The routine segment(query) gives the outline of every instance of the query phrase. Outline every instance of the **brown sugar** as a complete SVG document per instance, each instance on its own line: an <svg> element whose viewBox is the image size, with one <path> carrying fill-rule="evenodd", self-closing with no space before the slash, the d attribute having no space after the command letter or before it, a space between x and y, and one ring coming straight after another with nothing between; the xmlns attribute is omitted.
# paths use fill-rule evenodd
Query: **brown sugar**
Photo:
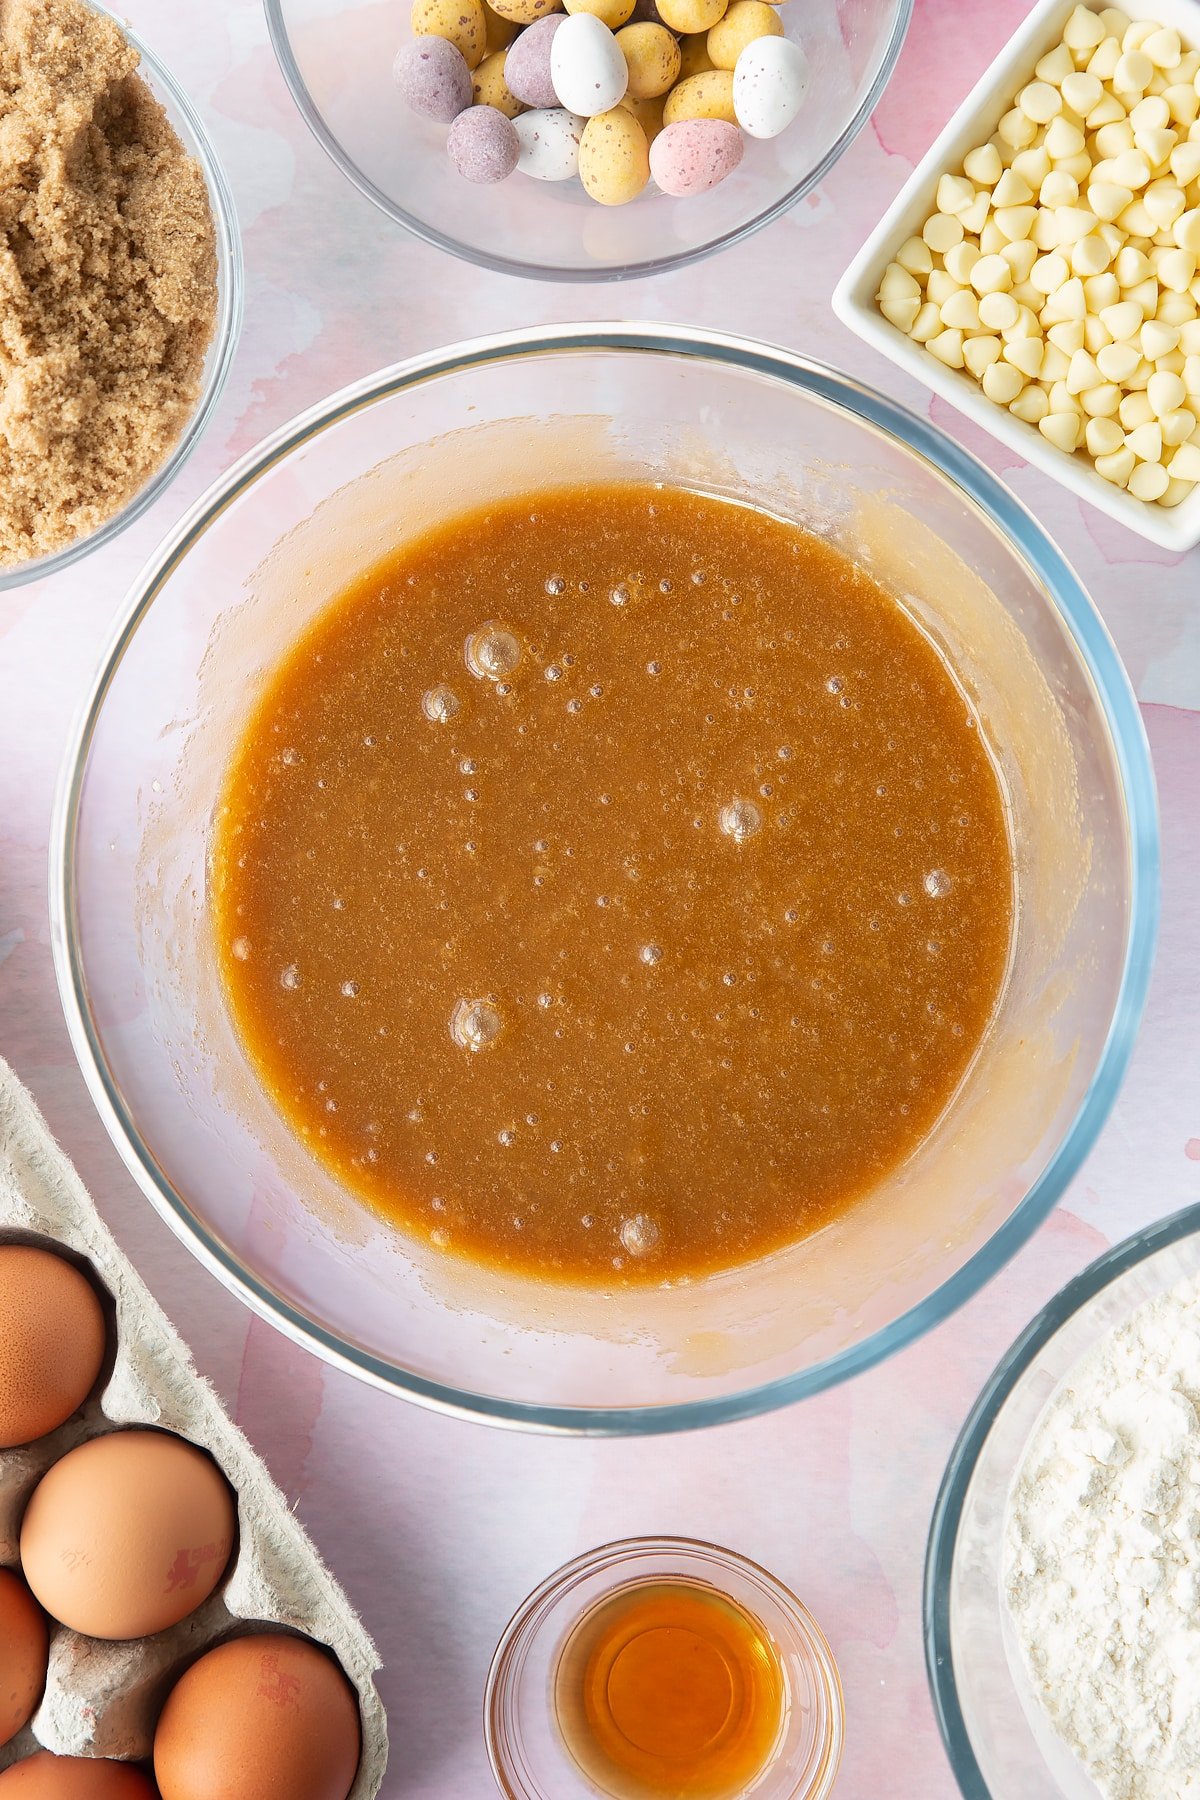
<svg viewBox="0 0 1200 1800"><path fill-rule="evenodd" d="M204 177L136 71L139 57L115 24L76 0L0 0L0 568L51 553L93 530L131 498L172 449L195 406L217 312L215 235Z"/></svg>

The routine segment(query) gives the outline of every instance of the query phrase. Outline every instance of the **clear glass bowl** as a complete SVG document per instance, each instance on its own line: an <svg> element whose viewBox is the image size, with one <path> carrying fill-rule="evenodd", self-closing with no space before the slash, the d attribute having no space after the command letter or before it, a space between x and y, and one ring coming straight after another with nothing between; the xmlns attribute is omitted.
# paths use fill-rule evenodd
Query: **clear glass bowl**
<svg viewBox="0 0 1200 1800"><path fill-rule="evenodd" d="M502 272L559 281L596 281L645 275L678 267L737 242L795 202L822 180L870 115L897 61L912 10L912 0L802 0L779 11L786 31L805 45L812 75L803 111L789 129L772 141L749 142L741 168L709 194L680 201L651 190L623 208L597 206L575 181L548 183L515 176L499 186L475 186L458 176L445 154L446 127L410 113L393 84L392 67L397 51L410 37L408 5L377 0L265 0L269 31L281 68L309 128L345 176L390 217L440 249Z"/></svg>
<svg viewBox="0 0 1200 1800"><path fill-rule="evenodd" d="M622 1540L585 1554L551 1575L522 1605L505 1630L492 1661L485 1692L484 1723L489 1758L498 1788L507 1800L598 1800L598 1790L577 1765L559 1733L552 1701L558 1665L566 1641L586 1612L626 1588L648 1582L680 1580L732 1600L764 1627L779 1657L785 1684L784 1718L769 1764L745 1792L746 1800L824 1800L833 1790L841 1759L845 1726L842 1687L832 1652L813 1616L783 1584L758 1565L727 1549L686 1538Z"/></svg>
<svg viewBox="0 0 1200 1800"><path fill-rule="evenodd" d="M187 513L139 578L69 748L51 838L51 914L57 973L74 1045L102 1117L141 1188L209 1269L278 1327L339 1366L431 1405L540 1429L609 1433L666 1431L765 1411L866 1367L938 1321L991 1275L1045 1216L1089 1150L1123 1075L1145 996L1157 920L1158 846L1153 776L1138 710L1112 642L1063 556L998 480L933 427L847 378L782 350L680 328L620 324L515 333L434 352L339 393L259 445ZM859 1206L817 1236L751 1265L673 1286L600 1292L505 1276L418 1247L370 1211L304 1150L261 1089L229 1020L211 943L206 857L217 795L246 701L311 617L391 544L479 500L577 480L660 479L762 504L840 542L900 595L949 657L981 720L1010 793L1021 899L1010 978L989 1035L955 1099L920 1150Z"/></svg>
<svg viewBox="0 0 1200 1800"><path fill-rule="evenodd" d="M939 1724L956 1779L968 1800L1097 1800L1101 1791L1051 1727L1024 1667L1002 1593L1003 1537L1009 1493L1043 1409L1080 1359L1134 1310L1200 1270L1200 1207L1193 1206L1138 1232L1103 1255L1058 1293L1014 1343L986 1384L953 1450L935 1508L926 1563L925 1630L927 1667Z"/></svg>
<svg viewBox="0 0 1200 1800"><path fill-rule="evenodd" d="M233 360L242 321L244 283L241 244L232 195L201 120L185 91L142 39L116 13L92 0L85 1L93 10L113 19L141 58L139 74L162 107L185 149L197 161L204 175L215 230L217 265L217 314L212 341L207 352L195 409L170 453L126 504L91 532L51 554L10 567L0 566L0 592L55 573L106 544L136 519L165 491L197 444L214 411Z"/></svg>

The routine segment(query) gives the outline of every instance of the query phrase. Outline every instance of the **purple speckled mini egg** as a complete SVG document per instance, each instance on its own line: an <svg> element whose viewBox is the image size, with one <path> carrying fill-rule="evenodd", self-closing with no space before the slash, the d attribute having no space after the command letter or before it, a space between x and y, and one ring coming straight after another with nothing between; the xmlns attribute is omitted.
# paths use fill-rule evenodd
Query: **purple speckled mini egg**
<svg viewBox="0 0 1200 1800"><path fill-rule="evenodd" d="M566 14L558 13L537 20L519 35L507 51L504 67L505 82L515 98L534 108L554 108L558 103L551 76L551 47L554 36L564 21Z"/></svg>
<svg viewBox="0 0 1200 1800"><path fill-rule="evenodd" d="M678 197L692 196L711 189L728 176L743 159L744 140L738 127L722 120L692 119L669 124L650 145L650 169L653 180L664 193Z"/></svg>
<svg viewBox="0 0 1200 1800"><path fill-rule="evenodd" d="M447 149L451 162L462 177L476 184L496 183L505 179L516 169L520 148L518 134L512 122L496 108L480 104L462 112L452 121L447 138Z"/></svg>
<svg viewBox="0 0 1200 1800"><path fill-rule="evenodd" d="M422 35L403 46L397 55L393 67L395 82L407 104L414 112L443 123L449 123L472 104L472 79L467 63L455 45L438 36Z"/></svg>

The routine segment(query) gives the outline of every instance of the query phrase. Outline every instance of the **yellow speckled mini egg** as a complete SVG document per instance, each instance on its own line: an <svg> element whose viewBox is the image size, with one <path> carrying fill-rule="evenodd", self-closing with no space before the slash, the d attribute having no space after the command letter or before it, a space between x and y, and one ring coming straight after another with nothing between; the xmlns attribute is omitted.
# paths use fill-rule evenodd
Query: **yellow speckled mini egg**
<svg viewBox="0 0 1200 1800"><path fill-rule="evenodd" d="M638 101L664 95L680 76L681 56L678 42L671 32L661 25L645 22L628 25L616 34L616 40L625 59L629 73L627 96Z"/></svg>
<svg viewBox="0 0 1200 1800"><path fill-rule="evenodd" d="M488 0L494 11L519 27L530 24L545 16L563 10L560 0Z"/></svg>
<svg viewBox="0 0 1200 1800"><path fill-rule="evenodd" d="M664 127L664 95L637 100L627 94L620 105L632 114L643 128L648 144L651 144Z"/></svg>
<svg viewBox="0 0 1200 1800"><path fill-rule="evenodd" d="M629 108L619 106L588 119L580 140L579 172L582 185L591 198L604 205L622 205L636 198L649 181L648 140L640 123Z"/></svg>
<svg viewBox="0 0 1200 1800"><path fill-rule="evenodd" d="M733 71L713 68L683 80L667 96L664 111L664 120L667 125L688 120L720 120L733 124L737 123L733 103Z"/></svg>
<svg viewBox="0 0 1200 1800"><path fill-rule="evenodd" d="M681 34L694 34L708 31L724 14L727 8L727 0L657 0L660 18L671 30Z"/></svg>
<svg viewBox="0 0 1200 1800"><path fill-rule="evenodd" d="M472 75L473 104L492 107L511 120L523 110L523 103L512 94L505 79L506 51L498 50L485 57Z"/></svg>
<svg viewBox="0 0 1200 1800"><path fill-rule="evenodd" d="M679 79L684 80L703 72L710 70L714 67L708 48L708 33L706 31L682 37L679 44L681 59Z"/></svg>
<svg viewBox="0 0 1200 1800"><path fill-rule="evenodd" d="M487 30L482 0L413 0L411 12L411 28L414 36L437 36L454 44L463 56L469 69L474 70L482 60L485 53Z"/></svg>
<svg viewBox="0 0 1200 1800"><path fill-rule="evenodd" d="M565 10L572 14L587 12L600 19L614 33L629 20L633 12L635 0L563 0Z"/></svg>
<svg viewBox="0 0 1200 1800"><path fill-rule="evenodd" d="M503 17L490 5L484 0L483 8L485 20L485 56L507 48L513 41L517 34L518 26L513 20Z"/></svg>
<svg viewBox="0 0 1200 1800"><path fill-rule="evenodd" d="M775 8L764 0L733 0L725 15L707 34L708 52L714 68L733 71L743 49L750 43L763 36L783 36L783 28Z"/></svg>

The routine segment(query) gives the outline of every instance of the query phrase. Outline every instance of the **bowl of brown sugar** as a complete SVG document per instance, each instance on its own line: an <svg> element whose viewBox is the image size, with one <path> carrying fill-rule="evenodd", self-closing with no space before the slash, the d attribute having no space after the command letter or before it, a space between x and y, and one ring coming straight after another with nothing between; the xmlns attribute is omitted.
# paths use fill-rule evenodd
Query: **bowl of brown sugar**
<svg viewBox="0 0 1200 1800"><path fill-rule="evenodd" d="M48 574L100 546L133 520L164 490L200 437L220 394L236 345L242 302L241 255L231 196L198 117L174 79L146 47L91 0L0 0L0 590Z"/></svg>

